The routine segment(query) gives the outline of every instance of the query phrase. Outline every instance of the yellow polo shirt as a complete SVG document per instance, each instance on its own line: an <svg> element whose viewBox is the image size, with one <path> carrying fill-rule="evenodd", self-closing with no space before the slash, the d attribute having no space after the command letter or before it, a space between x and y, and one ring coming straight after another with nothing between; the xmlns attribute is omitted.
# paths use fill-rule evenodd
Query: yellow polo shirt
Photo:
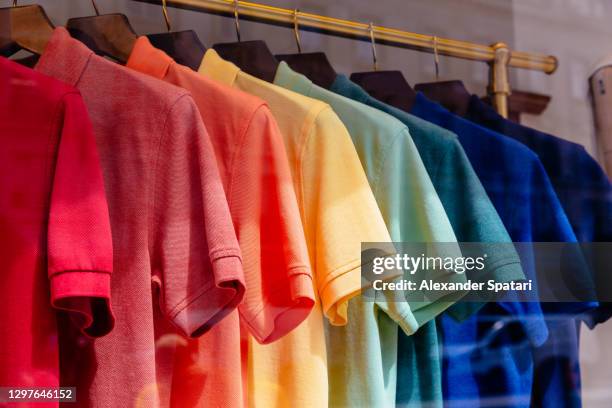
<svg viewBox="0 0 612 408"><path fill-rule="evenodd" d="M199 73L257 96L266 101L274 116L283 135L299 205L315 280L316 305L307 319L288 335L271 344L262 345L249 338L247 385L249 405L261 407L289 406L323 407L328 405L328 387L326 349L322 318L323 312L332 324L343 325L347 322L348 300L359 293L361 286L361 242L390 242L390 237L349 134L329 105L263 81L243 72L233 64L224 60L211 48L204 56Z"/></svg>

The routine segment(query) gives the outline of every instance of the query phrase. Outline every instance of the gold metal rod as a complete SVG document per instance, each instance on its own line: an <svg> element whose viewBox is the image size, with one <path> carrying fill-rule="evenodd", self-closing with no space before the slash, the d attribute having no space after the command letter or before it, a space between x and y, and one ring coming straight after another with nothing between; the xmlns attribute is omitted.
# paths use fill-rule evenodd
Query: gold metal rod
<svg viewBox="0 0 612 408"><path fill-rule="evenodd" d="M314 31L344 37L353 38L370 42L370 24L323 16L304 12L300 12L300 29ZM433 36L420 34L379 26L373 26L373 33L378 43L388 45L433 53ZM294 19L294 10L265 5L246 1L238 1L241 19L289 27L293 27ZM463 41L437 37L437 54L465 59L487 62L495 61L495 52L491 46ZM542 54L515 51L511 51L508 66L513 67L540 71L550 74L556 70L558 62L555 57ZM233 16L235 2L231 0L167 0L168 6L229 16ZM134 0L148 3L161 4L161 0Z"/></svg>

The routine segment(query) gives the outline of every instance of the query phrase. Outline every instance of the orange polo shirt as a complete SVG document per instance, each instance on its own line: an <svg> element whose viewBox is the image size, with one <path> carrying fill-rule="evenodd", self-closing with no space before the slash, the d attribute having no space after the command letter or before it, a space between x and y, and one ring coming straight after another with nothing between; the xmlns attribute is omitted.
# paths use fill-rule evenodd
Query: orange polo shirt
<svg viewBox="0 0 612 408"><path fill-rule="evenodd" d="M390 242L390 237L350 136L345 127L329 105L258 79L241 71L238 67L220 58L214 50L207 50L199 70L200 74L260 97L269 105L283 136L291 168L314 274L316 291L318 296L315 308L306 321L288 335L273 344L264 345L249 341L248 388L248 401L250 406L263 407L326 407L328 403L328 386L326 348L323 326L323 314L335 325L346 325L349 299L359 294L361 287L361 242Z"/></svg>
<svg viewBox="0 0 612 408"><path fill-rule="evenodd" d="M260 343L269 343L282 337L301 323L309 314L314 304L314 292L308 254L297 201L283 139L269 109L263 100L227 86L220 84L176 63L164 52L153 47L146 37L139 37L127 63L128 67L186 89L190 92L199 110L213 145L232 218L241 249L246 285L244 300L238 307L239 313L232 313L199 339L164 345L165 351L158 358L167 360L168 369L172 371L172 384L160 384L170 390L170 402L172 406L241 406L243 393L241 373L245 373L247 357L245 343L241 356L240 324Z"/></svg>

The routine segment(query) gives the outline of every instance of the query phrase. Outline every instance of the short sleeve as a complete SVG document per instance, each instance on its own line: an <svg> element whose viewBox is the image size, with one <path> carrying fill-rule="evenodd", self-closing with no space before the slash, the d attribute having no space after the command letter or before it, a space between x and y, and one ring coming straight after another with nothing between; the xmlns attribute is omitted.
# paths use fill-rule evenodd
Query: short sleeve
<svg viewBox="0 0 612 408"><path fill-rule="evenodd" d="M81 97L78 93L69 93L63 98L59 140L52 185L47 236L48 244L48 274L50 281L51 303L56 308L68 311L83 332L92 337L102 336L110 332L115 324L111 308L110 278L113 267L113 250L109 214L97 149L88 114Z"/></svg>
<svg viewBox="0 0 612 408"><path fill-rule="evenodd" d="M303 321L309 314L314 304L313 282L299 209L283 140L276 123L267 106L262 105L255 112L243 137L240 151L234 161L228 192L231 213L234 218L242 251L246 285L245 299L239 307L242 320L259 343L269 343L285 335Z"/></svg>
<svg viewBox="0 0 612 408"><path fill-rule="evenodd" d="M374 182L375 194L393 240L397 242L427 243L427 256L458 258L462 255L456 237L444 208L408 131L405 127L397 134L385 150L383 163L379 178ZM380 305L392 318L394 311L387 308L409 308L420 326L433 319L466 294L464 290L440 292L429 291L426 301L407 301L404 306L397 301ZM436 282L455 283L466 282L465 274L459 274L451 270L442 270L438 271L417 271L424 279ZM405 310L400 315L407 315Z"/></svg>
<svg viewBox="0 0 612 408"><path fill-rule="evenodd" d="M164 131L161 137L155 170L150 212L149 239L152 274L153 281L159 290L159 302L162 313L186 336L196 337L204 333L236 307L244 293L244 280L240 253L211 142L191 96L185 94L174 104L167 117Z"/></svg>
<svg viewBox="0 0 612 408"><path fill-rule="evenodd" d="M359 293L361 288L361 242L389 242L390 238L379 209L377 205L356 151L345 127L333 111L327 107L320 112L307 138L302 157L301 172L305 217L305 228L316 280L315 284L323 306L323 311L333 325L344 325L347 321L348 300Z"/></svg>

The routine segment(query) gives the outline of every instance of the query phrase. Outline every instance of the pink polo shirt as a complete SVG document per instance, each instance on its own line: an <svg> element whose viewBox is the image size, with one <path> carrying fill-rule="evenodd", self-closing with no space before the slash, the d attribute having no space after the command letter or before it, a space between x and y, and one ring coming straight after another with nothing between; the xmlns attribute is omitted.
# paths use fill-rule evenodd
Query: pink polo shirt
<svg viewBox="0 0 612 408"><path fill-rule="evenodd" d="M315 298L309 259L297 201L282 135L269 109L263 100L212 80L176 63L164 52L153 47L146 37L139 37L127 63L128 67L184 88L192 94L214 146L232 217L242 251L246 283L245 301L238 308L239 314L230 316L192 344L177 344L171 402L173 406L241 406L244 389L242 381L248 358L245 343L241 346L240 323L261 343L269 343L285 335L303 321L311 311Z"/></svg>
<svg viewBox="0 0 612 408"><path fill-rule="evenodd" d="M244 285L241 257L211 142L191 96L186 91L125 68L95 55L81 43L71 38L65 28L57 28L38 63L36 69L76 87L81 93L90 114L98 148L109 207L114 251L114 271L111 281L116 319L115 329L110 335L93 342L72 333L62 338L62 384L77 386L78 405L105 407L128 406L154 407L160 405L160 390L173 380L163 377L167 361L157 357L156 352L162 350L169 336L199 336L227 315L242 300ZM166 327L168 321L174 332L156 332L155 325Z"/></svg>

